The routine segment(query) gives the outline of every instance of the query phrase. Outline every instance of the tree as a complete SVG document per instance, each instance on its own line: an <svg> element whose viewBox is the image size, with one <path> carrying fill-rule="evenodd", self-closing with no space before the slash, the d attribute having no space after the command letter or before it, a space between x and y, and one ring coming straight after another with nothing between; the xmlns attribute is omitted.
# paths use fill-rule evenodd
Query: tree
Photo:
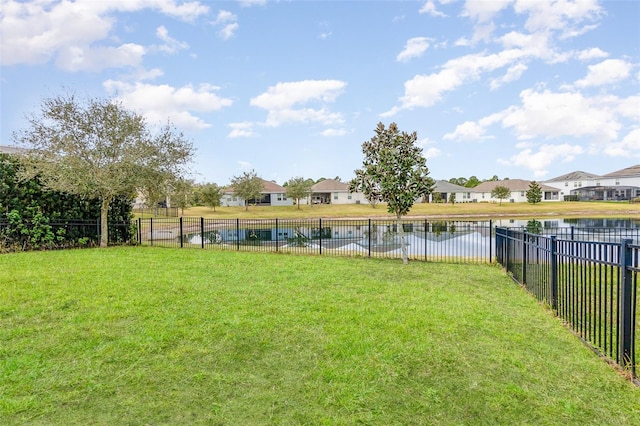
<svg viewBox="0 0 640 426"><path fill-rule="evenodd" d="M183 216L185 209L191 207L194 203L194 181L181 177L170 185L171 191L171 205L181 209Z"/></svg>
<svg viewBox="0 0 640 426"><path fill-rule="evenodd" d="M296 199L297 208L300 209L300 199L308 197L311 192L311 188L312 184L307 180L302 177L295 177L286 182L286 197Z"/></svg>
<svg viewBox="0 0 640 426"><path fill-rule="evenodd" d="M355 178L350 181L349 192L362 191L368 199L378 199L387 203L388 212L396 215L397 223L397 229L400 235L403 260L403 264L408 264L408 257L402 221L402 217L408 213L417 199L431 193L435 181L428 176L429 172L421 148L417 146L417 133L400 132L395 122L391 123L387 129L383 123L378 123L374 138L362 144L362 150L365 157L362 168L355 171Z"/></svg>
<svg viewBox="0 0 640 426"><path fill-rule="evenodd" d="M507 187L499 185L494 188L491 192L491 196L500 200L500 206L501 204L503 199L507 199L511 195L511 191Z"/></svg>
<svg viewBox="0 0 640 426"><path fill-rule="evenodd" d="M43 184L50 189L99 199L101 203L101 248L108 244L108 211L113 200L120 195L132 196L138 188L152 186L153 182L165 182L169 177L176 178L184 174L193 154L192 144L168 122L165 126L153 132L149 128L143 116L126 109L120 102L112 99L95 99L79 100L72 94L43 99L39 114L34 113L26 117L30 127L13 134L13 140L26 146L28 150L24 157L26 166L24 177L29 178L37 175Z"/></svg>
<svg viewBox="0 0 640 426"><path fill-rule="evenodd" d="M262 179L258 177L254 170L250 172L243 172L243 174L239 176L234 176L231 180L231 184L234 194L245 200L245 210L248 210L248 207L250 200L256 200L260 199L262 191L264 190L264 183Z"/></svg>
<svg viewBox="0 0 640 426"><path fill-rule="evenodd" d="M533 182L530 182L529 188L526 193L526 196L529 203L534 204L538 203L542 201L542 191L540 185L535 181L531 181Z"/></svg>
<svg viewBox="0 0 640 426"><path fill-rule="evenodd" d="M456 200L456 194L452 192L452 193L449 194L449 203L453 204L451 205L455 204Z"/></svg>
<svg viewBox="0 0 640 426"><path fill-rule="evenodd" d="M201 187L200 192L200 196L202 203L206 206L213 208L214 212L216 211L216 207L220 207L223 194L223 188L214 183L207 183Z"/></svg>

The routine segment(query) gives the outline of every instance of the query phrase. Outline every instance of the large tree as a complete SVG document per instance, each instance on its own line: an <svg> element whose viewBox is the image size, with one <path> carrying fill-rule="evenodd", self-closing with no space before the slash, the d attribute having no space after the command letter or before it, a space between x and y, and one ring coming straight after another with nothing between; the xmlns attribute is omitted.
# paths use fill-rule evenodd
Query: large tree
<svg viewBox="0 0 640 426"><path fill-rule="evenodd" d="M245 203L245 210L248 210L248 207L250 200L258 200L261 198L261 194L264 190L264 182L261 178L257 176L256 172L253 170L250 172L243 172L243 174L239 176L234 176L231 180L231 184L233 192L235 195L243 199Z"/></svg>
<svg viewBox="0 0 640 426"><path fill-rule="evenodd" d="M286 190L286 197L291 198L296 200L297 208L300 209L300 199L307 198L311 192L311 187L314 183L308 179L306 180L302 177L295 177L287 181L285 186Z"/></svg>
<svg viewBox="0 0 640 426"><path fill-rule="evenodd" d="M29 128L13 133L13 140L29 148L24 157L26 178L37 175L46 187L60 191L99 199L101 203L101 247L107 246L108 241L107 213L114 198L123 195L132 195L139 189L182 176L193 155L193 145L169 123L160 128L150 128L143 116L124 107L120 102L113 99L79 99L72 94L43 99L39 112L26 116Z"/></svg>
<svg viewBox="0 0 640 426"><path fill-rule="evenodd" d="M375 136L362 144L362 150L365 157L363 161L363 167L355 171L355 178L350 181L350 192L363 192L368 199L379 199L387 204L388 212L396 215L397 223L397 230L401 238L401 247L404 265L408 263L408 255L402 221L402 217L408 213L416 200L431 193L435 181L429 177L429 171L426 165L426 159L423 155L422 150L417 144L417 133L400 132L395 122L386 127L380 122L375 130Z"/></svg>

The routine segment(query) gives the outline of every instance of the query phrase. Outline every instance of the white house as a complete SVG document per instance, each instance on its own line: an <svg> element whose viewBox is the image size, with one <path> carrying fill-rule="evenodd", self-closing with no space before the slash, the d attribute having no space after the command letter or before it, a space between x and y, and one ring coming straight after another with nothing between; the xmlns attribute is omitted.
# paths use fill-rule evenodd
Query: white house
<svg viewBox="0 0 640 426"><path fill-rule="evenodd" d="M258 200L249 200L249 204L254 204L265 206L293 206L293 199L285 197L286 189L274 182L263 180L263 185L264 189L261 193L261 198ZM228 187L223 191L223 195L221 201L221 206L245 206L246 200L234 194L233 187Z"/></svg>
<svg viewBox="0 0 640 426"><path fill-rule="evenodd" d="M573 172L545 181L545 184L558 188L562 199L597 200L628 200L640 197L640 164L609 173L601 176L585 172L579 171Z"/></svg>
<svg viewBox="0 0 640 426"><path fill-rule="evenodd" d="M490 181L484 182L473 188L472 199L476 202L500 202L501 200L491 197L491 193L497 186L504 186L510 190L510 196L505 200L509 202L527 202L526 192L530 189L531 181L519 179L508 179L499 181ZM538 183L541 188L542 196L542 201L560 201L559 190L551 186L540 183Z"/></svg>
<svg viewBox="0 0 640 426"><path fill-rule="evenodd" d="M332 179L327 179L313 185L311 188L311 203L316 204L359 204L368 202L363 193L358 192L350 193L349 190L349 184Z"/></svg>
<svg viewBox="0 0 640 426"><path fill-rule="evenodd" d="M435 184L432 192L429 197L429 202L434 202L438 197L443 202L449 202L452 193L455 197L455 203L468 202L473 202L472 197L473 189L453 184L444 180L438 180Z"/></svg>

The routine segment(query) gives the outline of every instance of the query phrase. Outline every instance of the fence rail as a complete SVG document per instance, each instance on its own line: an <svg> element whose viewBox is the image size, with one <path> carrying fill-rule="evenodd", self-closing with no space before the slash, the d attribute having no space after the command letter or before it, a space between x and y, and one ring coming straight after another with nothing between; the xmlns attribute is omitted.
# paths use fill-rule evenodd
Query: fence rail
<svg viewBox="0 0 640 426"><path fill-rule="evenodd" d="M639 325L637 321L638 291L638 277L640 273L640 246L633 244L631 239L622 238L617 242L558 239L556 235L547 236L528 233L524 230L497 227L495 232L496 252L497 261L505 267L515 280L524 286L541 301L547 303L586 343L624 368L637 378L636 353L639 345L637 335Z"/></svg>
<svg viewBox="0 0 640 426"><path fill-rule="evenodd" d="M401 258L402 240L395 220L371 219L352 220L336 219L267 219L261 220L182 218L141 218L137 219L138 241L142 244L181 247L190 247L225 250L245 250L351 256ZM409 258L417 260L467 262L491 262L493 255L492 221L447 221L405 220L402 225Z"/></svg>

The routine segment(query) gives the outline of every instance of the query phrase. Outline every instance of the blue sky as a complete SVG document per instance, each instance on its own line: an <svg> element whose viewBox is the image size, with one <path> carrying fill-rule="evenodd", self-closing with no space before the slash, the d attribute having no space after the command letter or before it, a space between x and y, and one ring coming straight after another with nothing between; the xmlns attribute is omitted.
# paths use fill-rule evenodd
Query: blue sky
<svg viewBox="0 0 640 426"><path fill-rule="evenodd" d="M42 99L71 91L81 97L116 97L128 107L145 115L151 125L171 120L194 144L197 153L192 169L195 181L227 184L231 177L253 169L263 178L281 183L295 176L351 179L362 163L361 143L372 138L377 122L396 122L401 130L417 132L433 179L457 177L547 179L576 170L604 174L640 163L640 1L501 0L341 1L221 1L127 0L26 1L0 0L1 144L11 145L11 133L25 126L24 114L36 111Z"/></svg>

